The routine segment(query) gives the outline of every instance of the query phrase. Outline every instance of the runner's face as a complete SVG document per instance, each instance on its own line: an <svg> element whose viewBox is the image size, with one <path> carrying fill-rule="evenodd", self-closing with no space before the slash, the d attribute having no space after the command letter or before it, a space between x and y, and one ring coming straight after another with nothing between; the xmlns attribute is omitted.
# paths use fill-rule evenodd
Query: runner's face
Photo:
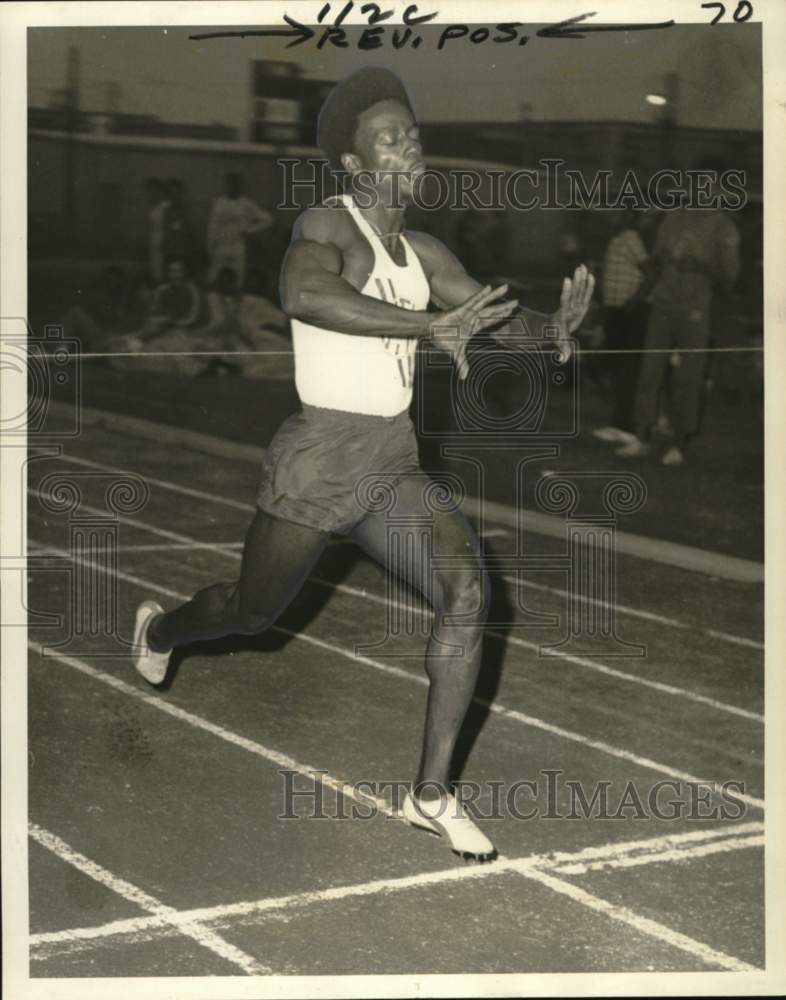
<svg viewBox="0 0 786 1000"><path fill-rule="evenodd" d="M404 200L411 200L414 177L426 170L419 138L419 129L409 110L397 101L387 100L374 105L361 114L355 137L355 146L357 157L363 169L388 175L380 186L387 190L392 188L393 180L390 175L398 174L398 189Z"/></svg>

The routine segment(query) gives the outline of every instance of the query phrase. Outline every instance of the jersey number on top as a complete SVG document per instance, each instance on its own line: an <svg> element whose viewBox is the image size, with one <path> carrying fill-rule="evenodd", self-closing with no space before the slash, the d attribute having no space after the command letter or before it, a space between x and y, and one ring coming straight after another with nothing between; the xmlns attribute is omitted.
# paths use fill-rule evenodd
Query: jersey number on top
<svg viewBox="0 0 786 1000"><path fill-rule="evenodd" d="M386 337L382 339L385 350L396 357L399 374L403 388L411 388L414 378L415 355L406 349L409 345L401 338ZM384 301L402 308L410 309L415 308L410 300L398 296L392 281L388 276L387 280L388 290L382 278L374 277L381 299ZM402 346L406 353L402 355Z"/></svg>

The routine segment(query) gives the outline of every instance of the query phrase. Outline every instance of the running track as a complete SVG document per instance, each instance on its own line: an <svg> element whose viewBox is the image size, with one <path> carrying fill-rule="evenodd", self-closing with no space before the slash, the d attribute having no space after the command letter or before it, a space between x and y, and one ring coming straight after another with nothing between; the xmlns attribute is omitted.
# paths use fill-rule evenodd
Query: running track
<svg viewBox="0 0 786 1000"><path fill-rule="evenodd" d="M405 825L385 795L371 803L356 781L410 778L416 763L425 693L420 636L402 637L396 658L354 648L383 634L386 612L385 575L347 544L332 544L305 589L274 631L260 638L201 645L179 657L165 690L151 690L134 673L123 646L99 634L63 643L68 627L31 627L29 664L31 976L68 976L544 972L749 971L763 967L762 589L622 556L619 569L620 635L648 647L645 659L538 656L538 645L557 639L559 628L490 628L484 670L461 750L464 779L513 783L552 768L587 788L604 779L617 794L632 781L643 799L656 781L743 781L742 814L733 819L503 819L483 822L500 850L500 861L482 867L459 862L440 841ZM79 483L83 518L105 513L105 490L121 471L146 479L151 496L141 509L118 519L118 563L107 564L100 544L81 558L113 582L121 637L130 638L135 604L154 593L168 607L212 580L234 578L258 474L252 466L91 426L59 456L30 463L29 542L37 563L30 582L30 608L71 617L68 516L56 510L64 495L53 473ZM495 581L495 604L522 625L526 614L565 615L564 580L552 572ZM304 783L317 771L327 813L354 805L374 814L370 819L280 819L284 769ZM492 525L484 544L503 553L511 529ZM568 811L567 791L560 783L555 811Z"/></svg>

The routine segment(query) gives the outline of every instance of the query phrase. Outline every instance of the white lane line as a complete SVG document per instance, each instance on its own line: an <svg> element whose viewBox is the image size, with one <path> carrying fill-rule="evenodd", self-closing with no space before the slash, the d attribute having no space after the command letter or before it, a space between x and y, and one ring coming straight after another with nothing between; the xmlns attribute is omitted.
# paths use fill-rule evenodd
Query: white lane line
<svg viewBox="0 0 786 1000"><path fill-rule="evenodd" d="M486 634L500 641L538 652L541 657L548 656L587 669L656 690L672 696L681 697L729 714L733 714L763 724L765 719L761 714L681 687L654 680L604 665L593 660L556 650L543 654L539 644L487 627ZM117 515L118 523L128 524L136 529L169 539L186 549L191 543L196 548L204 547L198 541L180 533L160 528L153 524L140 519ZM387 606L393 603L400 607L405 606L398 602L391 602L385 597L343 584L313 576L308 579L319 585ZM242 553L233 549L216 546L212 550L236 561L242 560ZM105 512L84 502L80 507L85 511L98 514ZM56 548L50 548L46 554L56 554ZM38 494L54 500L50 493ZM29 492L36 492L31 488Z"/></svg>
<svg viewBox="0 0 786 1000"><path fill-rule="evenodd" d="M736 706L693 691L619 670L586 658L556 650L542 652L540 644L519 637L509 632L503 632L492 627L486 627L485 634L497 640L537 652L541 659L551 658L561 660L574 665L668 694L704 704L716 710L739 716L763 724L764 716L759 713ZM318 577L313 576L308 579L313 583L373 602L385 606L395 606L410 612L414 611L422 616L431 613L423 610L418 603L414 606L357 588Z"/></svg>
<svg viewBox="0 0 786 1000"><path fill-rule="evenodd" d="M258 744L139 690L72 657L56 654L56 659L90 676L177 718L274 762L290 768L303 771L303 766L286 756L262 747ZM666 941L712 964L718 964L725 968L734 968L740 972L738 960L717 952L703 944L629 911L609 904L560 880L552 879L545 883L595 910L601 910L611 917L630 924L642 932ZM531 862L525 858L524 862L511 863L503 860L503 865L542 882L541 873L533 874L530 870ZM374 800L380 803L382 812L390 816L397 815L380 800ZM316 772L312 767L305 772L311 775ZM41 649L31 642L32 647L40 653ZM320 777L327 784L327 774ZM343 784L340 789L344 791L349 787ZM350 789L353 797L357 798L354 789ZM363 796L367 803L370 797Z"/></svg>
<svg viewBox="0 0 786 1000"><path fill-rule="evenodd" d="M615 547L619 554L647 561L665 564L670 567L715 578L722 578L743 583L762 585L764 581L764 563L655 538L619 530L615 533ZM563 517L547 514L531 508L517 507L468 495L464 499L462 507L467 516L509 526L515 530L539 534L565 541L565 521Z"/></svg>
<svg viewBox="0 0 786 1000"><path fill-rule="evenodd" d="M765 824L760 821L748 821L743 823L734 822L730 825L691 830L670 834L663 834L653 838L628 839L623 841L612 841L606 844L589 846L572 852L557 851L551 852L549 856L558 864L565 862L581 862L620 857L633 854L652 851L657 852L687 845L697 845L724 838L739 838L757 835L765 833Z"/></svg>
<svg viewBox="0 0 786 1000"><path fill-rule="evenodd" d="M677 567L696 573L748 583L764 584L764 567L762 563L626 532L619 531L616 536L618 550L624 555ZM265 448L237 444L231 440L154 421L126 416L113 412L82 406L79 411L85 424L96 424L112 432L141 437L160 443L167 443L227 459L249 462L258 467L265 453ZM522 526L522 514L526 513L526 531L564 539L565 522L562 518L532 510L523 511L514 507L467 495L462 506L468 516L483 517L492 522L520 530ZM52 401L49 408L59 416L69 409L68 405Z"/></svg>
<svg viewBox="0 0 786 1000"><path fill-rule="evenodd" d="M149 484L153 485L194 498L216 503L245 512L253 512L255 509L254 505L204 491L184 486L171 481L153 477L145 474L141 477ZM130 470L71 455L64 454L57 457L69 463L127 476Z"/></svg>
<svg viewBox="0 0 786 1000"><path fill-rule="evenodd" d="M45 653L41 644L28 639L28 647L44 659L53 659L144 703L240 748L265 759L283 769L296 771L333 789L339 793L367 806L372 805L384 815L396 815L383 799L360 792L351 785L326 773L322 770L312 767L192 713L164 700L160 696L133 686L118 678L97 669L80 659L52 651Z"/></svg>
<svg viewBox="0 0 786 1000"><path fill-rule="evenodd" d="M154 534L160 537L167 538L174 542L181 543L185 547L196 542L200 544L196 540L189 536L166 529L160 528L140 519L120 514L114 514L111 523L124 524L142 531ZM79 510L106 517L106 510L80 501ZM58 499L54 494L29 487L27 493L56 502Z"/></svg>
<svg viewBox="0 0 786 1000"><path fill-rule="evenodd" d="M480 699L473 699L492 711L534 728L538 728L566 740L584 745L607 755L628 761L639 767L651 770L688 783L706 784L718 792L721 782L706 782L692 774L599 740L592 739L580 733L568 730L515 710L505 708L497 704L490 704ZM763 811L766 806L763 799L735 791L734 796L752 807Z"/></svg>
<svg viewBox="0 0 786 1000"><path fill-rule="evenodd" d="M707 964L735 972L757 972L761 970L721 951L712 948L707 945L629 909L609 902L571 883L546 872L533 868L520 870L520 874L529 879L536 881L586 907L602 914L613 920L630 926L639 932L659 940L697 958Z"/></svg>
<svg viewBox="0 0 786 1000"><path fill-rule="evenodd" d="M668 863L691 859L702 858L720 853L765 845L765 838L763 834L755 837L731 837L723 840L685 848L676 847L657 853L607 859L586 863L572 863L554 868L555 873L574 875L611 869L620 869L655 863Z"/></svg>
<svg viewBox="0 0 786 1000"><path fill-rule="evenodd" d="M565 589L521 579L514 574L503 574L501 578L506 582L515 586L539 591L597 606L605 609L609 609L654 623L680 629L694 628L689 624L667 616L652 612L635 608L616 602L612 605L605 601L587 596L574 594Z"/></svg>
<svg viewBox="0 0 786 1000"><path fill-rule="evenodd" d="M537 728L566 740L592 748L604 754L628 761L646 769L654 771L682 781L705 784L717 792L720 782L707 782L691 774L607 743L555 725L506 707L498 702L491 703L475 696L472 701L498 715L533 728ZM426 677L409 673L404 669L376 661L368 657L356 655L353 651L302 632L294 632L281 626L273 625L271 630L287 635L294 639L335 653L357 663L362 663L384 673L424 686L429 683ZM80 564L136 585L146 590L164 594L183 602L189 600L190 596L182 594L148 580L83 559L74 559L72 554L62 549L62 555L73 559ZM764 810L764 800L735 791L735 797L755 808ZM167 703L151 698L151 703L166 705L171 708Z"/></svg>
<svg viewBox="0 0 786 1000"><path fill-rule="evenodd" d="M169 919L178 914L176 909L166 905L150 894L119 877L74 849L59 837L32 822L29 826L29 834L36 842L70 865L125 899L161 918ZM177 930L220 957L250 975L270 974L273 970L260 963L254 958L225 940L213 930L190 919L177 925Z"/></svg>
<svg viewBox="0 0 786 1000"><path fill-rule="evenodd" d="M745 836L741 834L764 830L761 822L733 825L732 830L714 829L652 838L644 841L614 842L567 853L532 855L516 859L502 858L488 865L458 867L394 878L387 878L276 897L184 910L170 917L149 916L117 920L101 925L38 933L29 938L34 958L43 958L113 936L152 936L169 933L181 923L195 922L215 924L220 929L232 926L234 922L276 910L304 908L320 903L338 902L351 898L396 892L470 880L478 880L512 871L521 873L536 868L541 871L566 872L571 866L565 859L578 858L601 858L598 864L609 866L629 859L639 865L703 857L710 847L714 853L761 845L762 836ZM577 875L590 870L593 861L573 862Z"/></svg>
<svg viewBox="0 0 786 1000"><path fill-rule="evenodd" d="M502 641L538 652L541 658L557 659L625 681L638 684L651 689L706 705L716 710L739 716L763 724L765 716L754 711L745 709L690 690L623 671L586 658L556 650L548 650L542 653L540 644L491 629L487 631Z"/></svg>
<svg viewBox="0 0 786 1000"><path fill-rule="evenodd" d="M233 549L240 549L244 543L178 543L173 542L166 544L119 544L109 547L99 546L90 548L90 552L95 555L124 552L138 553L142 552L177 551L199 549L218 551L227 553ZM33 549L35 556L50 556L57 555L58 550L46 547L37 546Z"/></svg>
<svg viewBox="0 0 786 1000"><path fill-rule="evenodd" d="M579 601L665 626L682 630L691 629L720 640L764 651L764 644L759 641L717 630L703 627L697 628L690 624L674 618L635 608L616 602L612 605L605 601L587 596L573 594L565 589L536 583L532 581L519 579L515 575L505 574L500 578L516 586L540 591Z"/></svg>
<svg viewBox="0 0 786 1000"><path fill-rule="evenodd" d="M615 604L616 610L623 614L680 629L693 629L716 639L760 650L764 650L764 644L756 640L708 628L697 628L693 625L670 617L620 604ZM147 482L173 492L202 499L249 513L255 511L255 505L236 501L227 497L186 487L169 480L144 476ZM515 576L503 575L501 579L513 584L550 593L562 597L570 596L568 591L531 581L521 581ZM70 455L60 455L63 461L120 474L127 474L129 470ZM606 607L606 602L587 597L582 599L591 603ZM491 534L497 532L504 529L491 529ZM490 532L486 531L483 536L490 537ZM346 543L345 539L340 539L340 543Z"/></svg>
<svg viewBox="0 0 786 1000"><path fill-rule="evenodd" d="M764 650L764 644L746 637L739 636L722 631L711 629L706 629L706 634L714 638L717 638L727 642L740 645L759 650Z"/></svg>

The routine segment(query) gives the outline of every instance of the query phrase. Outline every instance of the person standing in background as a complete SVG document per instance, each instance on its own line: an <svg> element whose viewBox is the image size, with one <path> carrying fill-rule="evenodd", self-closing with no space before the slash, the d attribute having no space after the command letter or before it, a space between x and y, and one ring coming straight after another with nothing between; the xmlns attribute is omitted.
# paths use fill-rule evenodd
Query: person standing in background
<svg viewBox="0 0 786 1000"><path fill-rule="evenodd" d="M175 178L167 181L165 186L167 201L163 214L163 252L164 274L168 274L170 261L182 261L190 273L194 273L196 262L196 244L190 219L186 205L185 185L182 180Z"/></svg>
<svg viewBox="0 0 786 1000"><path fill-rule="evenodd" d="M165 277L164 258L164 218L169 202L163 182L159 178L151 177L146 180L146 186L148 202L148 247L150 275L156 284L162 283Z"/></svg>
<svg viewBox="0 0 786 1000"><path fill-rule="evenodd" d="M593 436L605 441L630 442L635 439L633 409L637 382L641 365L641 349L647 324L649 309L646 299L651 285L648 275L649 255L641 235L652 225L652 214L628 209L622 214L618 230L609 242L604 259L602 285L606 346L609 350L633 352L607 355L607 366L615 399L610 426L593 429Z"/></svg>
<svg viewBox="0 0 786 1000"><path fill-rule="evenodd" d="M703 209L682 207L668 213L657 233L654 255L658 274L652 293L652 309L647 330L641 373L638 381L634 411L636 437L615 452L626 459L648 453L650 436L658 414L658 395L672 349L678 351L679 363L672 371L672 409L675 441L662 457L662 464L669 466L683 465L686 442L698 429L702 383L710 337L710 310L714 287L730 290L736 282L740 270L739 231L735 223L718 207ZM719 189L716 169L712 194L716 195ZM704 161L698 168L707 173L708 164Z"/></svg>
<svg viewBox="0 0 786 1000"><path fill-rule="evenodd" d="M227 268L232 270L236 276L238 289L242 292L245 286L247 251L246 239L251 234L261 232L272 225L272 216L243 193L243 178L237 173L229 173L226 178L226 194L217 197L212 204L207 233L207 248L210 261L208 279L210 285L214 284L220 272Z"/></svg>

